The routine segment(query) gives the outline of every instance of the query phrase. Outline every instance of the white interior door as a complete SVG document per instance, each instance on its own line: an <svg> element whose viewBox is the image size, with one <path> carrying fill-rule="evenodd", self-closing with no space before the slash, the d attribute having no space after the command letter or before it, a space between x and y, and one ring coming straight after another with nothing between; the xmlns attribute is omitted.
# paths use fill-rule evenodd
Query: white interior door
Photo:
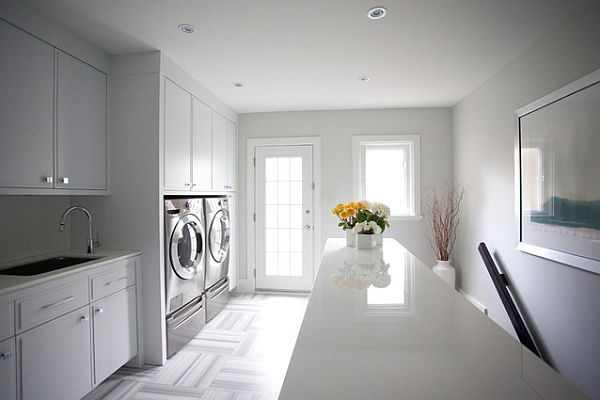
<svg viewBox="0 0 600 400"><path fill-rule="evenodd" d="M256 147L255 153L256 265L256 288L278 290L311 290L313 281L313 209L313 147L309 145L292 145L288 146L274 146Z"/></svg>

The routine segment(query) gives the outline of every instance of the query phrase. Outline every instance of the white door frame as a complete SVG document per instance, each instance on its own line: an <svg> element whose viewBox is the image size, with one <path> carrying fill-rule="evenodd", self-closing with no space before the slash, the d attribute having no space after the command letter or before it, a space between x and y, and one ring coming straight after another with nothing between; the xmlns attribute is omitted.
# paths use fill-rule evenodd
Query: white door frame
<svg viewBox="0 0 600 400"><path fill-rule="evenodd" d="M313 228L313 280L316 276L321 256L321 198L321 139L317 136L312 136L308 137L284 137L262 138L249 138L247 141L247 210L246 214L247 226L246 234L247 238L247 279L253 291L256 287L256 281L254 271L256 267L256 236L254 216L255 212L255 179L254 156L256 147L269 146L282 146L309 145L313 146L313 178L315 186L313 200L314 219Z"/></svg>

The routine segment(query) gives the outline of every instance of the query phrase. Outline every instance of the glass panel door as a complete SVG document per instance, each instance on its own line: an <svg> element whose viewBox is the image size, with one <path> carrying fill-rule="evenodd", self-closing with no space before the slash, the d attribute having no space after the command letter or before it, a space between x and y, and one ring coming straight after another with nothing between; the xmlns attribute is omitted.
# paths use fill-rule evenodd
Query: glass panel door
<svg viewBox="0 0 600 400"><path fill-rule="evenodd" d="M256 151L256 197L257 279L256 284L257 288L291 290L309 290L312 285L313 218L312 213L313 206L312 189L312 146L275 146L273 147L259 147Z"/></svg>

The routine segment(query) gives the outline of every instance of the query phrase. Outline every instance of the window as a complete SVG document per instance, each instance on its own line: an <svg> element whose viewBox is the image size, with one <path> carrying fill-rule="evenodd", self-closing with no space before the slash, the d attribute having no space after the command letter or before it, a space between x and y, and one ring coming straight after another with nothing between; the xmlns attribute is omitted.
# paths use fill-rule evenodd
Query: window
<svg viewBox="0 0 600 400"><path fill-rule="evenodd" d="M420 217L419 166L419 135L387 135L385 136L353 136L355 194L357 198L384 203L390 207L392 217Z"/></svg>

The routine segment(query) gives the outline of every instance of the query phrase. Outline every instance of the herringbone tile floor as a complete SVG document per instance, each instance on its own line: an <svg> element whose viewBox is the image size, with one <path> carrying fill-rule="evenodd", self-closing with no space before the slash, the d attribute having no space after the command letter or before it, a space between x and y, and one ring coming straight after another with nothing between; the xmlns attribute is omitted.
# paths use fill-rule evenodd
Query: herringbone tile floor
<svg viewBox="0 0 600 400"><path fill-rule="evenodd" d="M191 399L214 400L270 400L277 399L308 301L307 296L265 294L233 296L226 308L208 324L198 336L160 367L122 368L95 389L83 400L187 400Z"/></svg>

